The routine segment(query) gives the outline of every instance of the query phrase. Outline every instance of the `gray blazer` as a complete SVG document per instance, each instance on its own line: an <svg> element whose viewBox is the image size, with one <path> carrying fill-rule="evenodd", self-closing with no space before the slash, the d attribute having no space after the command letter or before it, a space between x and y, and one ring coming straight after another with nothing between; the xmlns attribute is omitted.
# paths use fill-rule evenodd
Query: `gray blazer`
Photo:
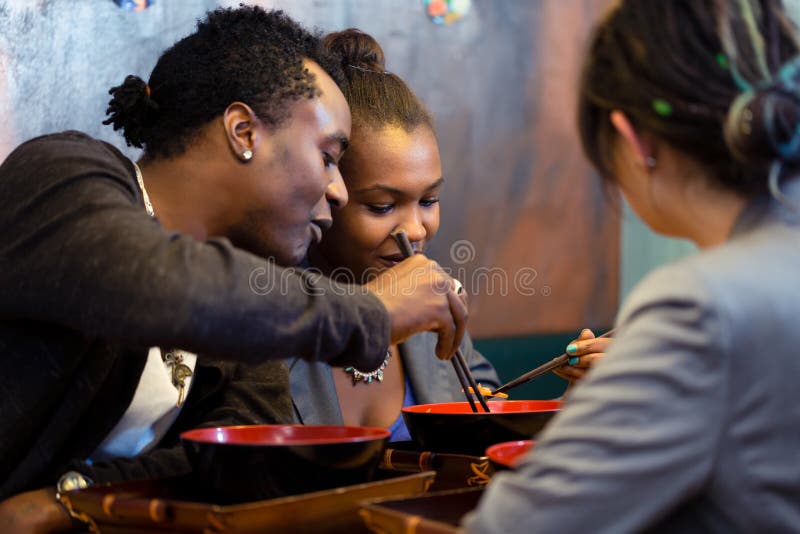
<svg viewBox="0 0 800 534"><path fill-rule="evenodd" d="M800 532L800 217L765 196L750 203L727 243L654 272L638 286L622 309L618 322L622 330L607 355L571 393L564 408L541 435L539 443L517 472L495 476L476 511L466 521L468 533L562 533L691 532L750 533ZM800 183L784 184L784 190L800 205Z"/></svg>
<svg viewBox="0 0 800 534"><path fill-rule="evenodd" d="M425 332L411 337L399 346L406 375L418 404L458 401L465 400L451 362L439 360L435 355L436 333ZM295 412L296 422L304 424L344 424L333 379L332 368L328 364L298 359L290 360L290 385ZM460 348L477 382L490 387L498 387L500 383L496 372L488 360L475 350L468 335L465 335Z"/></svg>

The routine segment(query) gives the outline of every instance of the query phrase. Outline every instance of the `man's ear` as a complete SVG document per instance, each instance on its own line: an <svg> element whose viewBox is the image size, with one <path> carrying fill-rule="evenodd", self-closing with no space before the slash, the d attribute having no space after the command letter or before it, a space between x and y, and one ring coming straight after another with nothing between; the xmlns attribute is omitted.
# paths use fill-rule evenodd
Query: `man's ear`
<svg viewBox="0 0 800 534"><path fill-rule="evenodd" d="M223 115L223 122L229 146L231 150L238 159L245 161L249 161L254 156L254 152L259 140L259 133L257 126L260 122L256 115L248 105L241 102L234 102L227 107Z"/></svg>
<svg viewBox="0 0 800 534"><path fill-rule="evenodd" d="M622 111L615 110L610 113L610 120L612 124L629 148L637 158L637 163L647 168L653 168L656 162L653 145L637 132L630 120Z"/></svg>

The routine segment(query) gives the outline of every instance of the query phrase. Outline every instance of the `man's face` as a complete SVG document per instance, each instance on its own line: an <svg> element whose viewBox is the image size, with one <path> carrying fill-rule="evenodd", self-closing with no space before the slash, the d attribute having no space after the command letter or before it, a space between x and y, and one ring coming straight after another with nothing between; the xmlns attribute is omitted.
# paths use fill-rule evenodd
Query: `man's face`
<svg viewBox="0 0 800 534"><path fill-rule="evenodd" d="M347 203L347 194L338 166L339 160L347 145L351 126L350 112L344 96L331 78L314 62L306 60L304 65L315 77L315 83L322 94L312 99L301 99L290 104L291 116L276 129L269 129L263 124L258 125L260 132L252 160L244 167L237 193L241 196L243 207L227 233L234 245L262 256L274 258L281 265L295 265L304 259L310 245L321 239L323 229L327 230L332 223L331 204L340 207Z"/></svg>

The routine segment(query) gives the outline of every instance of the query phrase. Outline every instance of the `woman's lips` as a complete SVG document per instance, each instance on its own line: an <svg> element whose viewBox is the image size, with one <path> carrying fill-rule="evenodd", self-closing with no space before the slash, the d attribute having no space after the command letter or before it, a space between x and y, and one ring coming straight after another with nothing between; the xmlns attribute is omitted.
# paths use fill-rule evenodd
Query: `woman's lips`
<svg viewBox="0 0 800 534"><path fill-rule="evenodd" d="M391 267L399 263L405 259L403 255L399 253L396 254L383 256L379 257L380 262L387 266ZM421 251L417 251L414 253L421 253Z"/></svg>
<svg viewBox="0 0 800 534"><path fill-rule="evenodd" d="M393 267L393 266L398 264L403 258L396 259L388 257L383 257L383 256L378 258L380 263L388 267Z"/></svg>

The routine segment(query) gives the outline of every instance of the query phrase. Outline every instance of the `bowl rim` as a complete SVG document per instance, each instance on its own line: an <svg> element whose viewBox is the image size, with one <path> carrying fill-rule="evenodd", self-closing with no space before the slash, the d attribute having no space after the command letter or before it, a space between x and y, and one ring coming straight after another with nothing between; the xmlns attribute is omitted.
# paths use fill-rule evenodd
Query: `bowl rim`
<svg viewBox="0 0 800 534"><path fill-rule="evenodd" d="M526 445L530 445L523 454L525 454L536 445L536 440L532 439L525 439L523 440L515 440L502 442L491 445L487 447L485 452L487 457L492 461L506 467L513 468L520 459L517 455L517 462L511 463L498 458L496 453L499 451L508 448L521 447Z"/></svg>
<svg viewBox="0 0 800 534"><path fill-rule="evenodd" d="M499 415L512 415L530 413L544 413L557 412L561 409L562 401L558 399L537 399L535 400L496 400L487 402L490 408L497 405L519 404L533 402L552 403L552 408L528 410L526 411L500 411L487 413L481 410L477 412L472 412L470 408L462 412L425 411L434 407L446 405L449 406L461 406L468 407L469 403L465 401L460 401L440 403L419 404L402 407L402 413L417 414L424 414L444 416L447 415L470 416L486 416L492 413Z"/></svg>
<svg viewBox="0 0 800 534"><path fill-rule="evenodd" d="M327 445L356 443L385 440L391 436L391 432L387 429L377 427L344 425L314 425L292 424L260 424L258 425L237 425L196 428L180 433L180 441L208 444L243 447L276 447L314 445ZM353 429L368 430L369 434L349 437L329 438L309 438L269 443L246 443L215 440L213 436L220 430L236 430L244 428L278 428L298 428Z"/></svg>

